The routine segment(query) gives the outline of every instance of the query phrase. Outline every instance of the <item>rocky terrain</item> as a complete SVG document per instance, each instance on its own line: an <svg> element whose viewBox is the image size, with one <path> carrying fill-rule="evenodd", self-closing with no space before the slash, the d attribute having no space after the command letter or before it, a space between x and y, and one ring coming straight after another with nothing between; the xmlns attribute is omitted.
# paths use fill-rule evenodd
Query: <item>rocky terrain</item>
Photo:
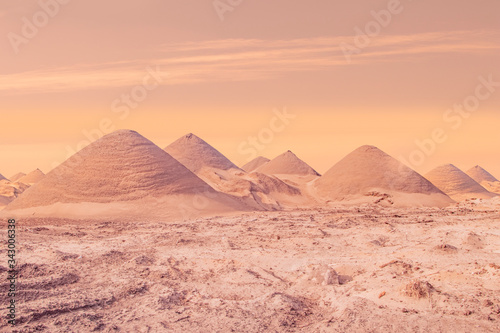
<svg viewBox="0 0 500 333"><path fill-rule="evenodd" d="M13 330L2 321L1 332L481 332L498 332L500 328L500 264L499 199L467 201L447 208L389 208L371 204L358 207L332 206L328 208L234 214L169 223L135 219L102 221L51 219L18 219L19 266L18 325ZM5 305L7 284L0 284L2 301Z"/></svg>

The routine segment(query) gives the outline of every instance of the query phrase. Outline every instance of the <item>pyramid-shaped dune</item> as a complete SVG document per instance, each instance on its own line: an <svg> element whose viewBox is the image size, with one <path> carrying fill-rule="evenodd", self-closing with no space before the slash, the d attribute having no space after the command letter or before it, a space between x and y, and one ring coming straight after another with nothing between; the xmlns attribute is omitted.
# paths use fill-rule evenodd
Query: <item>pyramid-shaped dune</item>
<svg viewBox="0 0 500 333"><path fill-rule="evenodd" d="M336 201L347 200L357 200L363 197L373 197L387 198L388 203L406 206L435 206L439 207L446 206L454 202L450 198L430 182L419 174L376 147L372 146L362 146L343 158L314 183L319 196L325 199ZM390 196L388 199L386 194Z"/></svg>
<svg viewBox="0 0 500 333"><path fill-rule="evenodd" d="M18 179L17 181L25 184L32 185L38 182L43 179L45 175L41 170L37 169Z"/></svg>
<svg viewBox="0 0 500 333"><path fill-rule="evenodd" d="M26 174L22 172L20 172L14 175L9 178L10 181L15 182L22 178L22 177L26 176Z"/></svg>
<svg viewBox="0 0 500 333"><path fill-rule="evenodd" d="M300 190L277 179L263 174L249 174L239 168L218 151L206 142L193 134L188 134L170 145L165 150L180 162L211 186L218 191L239 198L249 206L254 208L275 209L288 203L300 201Z"/></svg>
<svg viewBox="0 0 500 333"><path fill-rule="evenodd" d="M299 158L291 151L287 151L265 164L255 170L256 171L264 174L273 175L308 175L319 176L319 174L311 167L306 163Z"/></svg>
<svg viewBox="0 0 500 333"><path fill-rule="evenodd" d="M477 182L486 189L491 192L498 194L500 194L500 181L483 168L479 166L474 166L465 173Z"/></svg>
<svg viewBox="0 0 500 333"><path fill-rule="evenodd" d="M243 170L249 173L255 170L261 166L269 162L270 160L267 158L260 156L254 159L243 166L242 167Z"/></svg>
<svg viewBox="0 0 500 333"><path fill-rule="evenodd" d="M477 182L465 173L455 166L451 164L448 164L437 167L424 176L440 189L455 200L460 201L467 199L475 198L488 199L496 196L495 194L491 193L483 187Z"/></svg>
<svg viewBox="0 0 500 333"><path fill-rule="evenodd" d="M466 173L466 174L480 184L483 182L499 182L499 180L497 179L492 175L480 166L479 165L469 169Z"/></svg>
<svg viewBox="0 0 500 333"><path fill-rule="evenodd" d="M135 211L143 215L154 213L176 216L178 206L185 203L197 210L195 197L203 196L209 198L210 204L205 207L226 211L245 209L244 205L226 195L217 192L202 180L160 148L136 132L128 130L120 130L106 136L83 149L48 174L40 181L27 190L5 209L10 210L26 209L31 212L32 208L54 206L49 209L34 211L43 215L52 215L59 212L66 213L74 211L78 215L98 215L100 208L128 214ZM145 202L156 204L145 209L130 204L132 203L141 204ZM73 205L73 204L93 203L90 207Z"/></svg>
<svg viewBox="0 0 500 333"><path fill-rule="evenodd" d="M189 134L182 137L165 148L165 151L190 170L195 173L199 172L202 168L212 168L222 170L227 170L232 169L241 170L222 154L202 139L193 134Z"/></svg>
<svg viewBox="0 0 500 333"><path fill-rule="evenodd" d="M0 175L0 180L6 179L1 173Z"/></svg>

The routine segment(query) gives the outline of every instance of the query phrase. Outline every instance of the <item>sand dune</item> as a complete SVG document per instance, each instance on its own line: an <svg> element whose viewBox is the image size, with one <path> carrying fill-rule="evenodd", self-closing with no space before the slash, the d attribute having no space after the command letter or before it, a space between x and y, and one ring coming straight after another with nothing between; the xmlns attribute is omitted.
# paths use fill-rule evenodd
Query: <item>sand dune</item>
<svg viewBox="0 0 500 333"><path fill-rule="evenodd" d="M190 170L195 173L199 171L203 168L212 168L222 170L227 170L232 169L241 170L222 154L206 142L193 134L188 134L179 139L165 148L165 151Z"/></svg>
<svg viewBox="0 0 500 333"><path fill-rule="evenodd" d="M311 167L306 163L299 158L291 151L287 151L265 164L256 169L255 171L266 174L273 175L289 174L296 175L308 175L319 176L319 174Z"/></svg>
<svg viewBox="0 0 500 333"><path fill-rule="evenodd" d="M450 198L425 178L374 146L362 146L351 153L336 164L314 183L315 187L319 196L330 200L356 200L363 198L383 203L414 206L446 206L453 202Z"/></svg>
<svg viewBox="0 0 500 333"><path fill-rule="evenodd" d="M270 160L267 158L260 156L254 159L243 166L240 168L247 172L251 172L254 171L261 166L269 162Z"/></svg>
<svg viewBox="0 0 500 333"><path fill-rule="evenodd" d="M193 134L189 134L179 139L165 148L165 151L187 168L215 189L221 192L239 196L242 197L250 195L251 188L251 184L248 180L244 178L246 172L239 168L216 149L202 139Z"/></svg>
<svg viewBox="0 0 500 333"><path fill-rule="evenodd" d="M17 198L20 194L24 192L29 186L25 184L16 182L12 182L4 178L0 180L0 209L1 209Z"/></svg>
<svg viewBox="0 0 500 333"><path fill-rule="evenodd" d="M307 204L311 202L309 199L301 197L301 192L297 187L285 183L281 180L273 176L260 173L248 173L244 170L240 169L216 149L200 138L192 134L188 134L170 145L165 150L180 162L211 186L218 191L224 193L241 198L248 206L259 209L273 210L290 206L295 207L299 204Z"/></svg>
<svg viewBox="0 0 500 333"><path fill-rule="evenodd" d="M268 332L448 332L498 332L500 311L498 250L500 239L496 229L500 196L487 200L478 199L456 203L425 178L375 147L363 146L348 155L321 177L290 152L276 158L271 169L291 173L274 175L241 170L200 138L186 137L182 145L195 155L184 158L196 174L150 141L133 131L121 130L106 136L80 151L19 196L0 215L18 218L23 242L19 266L19 330L29 332L39 331L62 332L72 331L177 332L205 331ZM3 193L13 198L19 194L13 186L28 186L3 179L0 183L0 206ZM447 181L453 173L447 169L439 171L440 179ZM8 329L5 321L0 324L0 332ZM399 206L448 206L444 208Z"/></svg>
<svg viewBox="0 0 500 333"><path fill-rule="evenodd" d="M486 189L491 192L498 194L500 194L500 181L480 166L474 166L465 173L477 182Z"/></svg>
<svg viewBox="0 0 500 333"><path fill-rule="evenodd" d="M180 216L184 214L177 209L180 203L191 205L194 211L199 210L195 198L206 200L203 209L225 212L248 209L245 205L227 195L219 193L160 148L134 131L120 130L106 136L80 151L48 174L39 182L30 188L8 206L6 210L16 210L25 209L24 213L34 213L51 216L61 214L84 216L91 214L100 216L103 214L121 216L130 214L170 216ZM146 202L152 206L145 206Z"/></svg>
<svg viewBox="0 0 500 333"><path fill-rule="evenodd" d="M18 182L30 185L32 185L40 181L46 175L39 169L37 169L22 177L17 180Z"/></svg>
<svg viewBox="0 0 500 333"><path fill-rule="evenodd" d="M6 177L4 177L1 173L0 175L0 180L6 179Z"/></svg>
<svg viewBox="0 0 500 333"><path fill-rule="evenodd" d="M499 203L487 209L469 202L442 209L424 207L403 209L373 205L288 211L251 213L196 219L171 223L139 220L131 221L79 221L51 219L24 219L20 226L23 246L19 264L20 287L18 298L19 332L321 332L370 332L374 333L409 332L443 333L500 332L500 272L498 220ZM0 332L12 332L5 320L0 323ZM1 286L9 288L6 280Z"/></svg>
<svg viewBox="0 0 500 333"><path fill-rule="evenodd" d="M186 216L185 212L179 214L179 206L186 206L194 215L215 212L309 207L327 201L355 204L372 203L401 206L447 206L457 200L472 198L491 198L496 195L489 192L467 175L451 165L438 168L427 175L428 180L374 146L363 146L358 148L335 165L321 177L316 171L289 150L271 161L263 157L259 157L242 167L248 170L256 169L251 174L239 168L216 149L200 138L192 134L184 136L162 150L153 143L134 131L122 130L106 136L76 154L46 176L38 169L18 179L19 183L35 184L22 194L26 187L15 185L4 179L1 191L3 206L11 201L7 209L19 212L63 216L67 214L74 216L100 215L121 216L130 212L132 202L148 208L146 214L158 216ZM468 171L476 178L491 187L500 182L479 166Z"/></svg>
<svg viewBox="0 0 500 333"><path fill-rule="evenodd" d="M495 195L487 190L465 173L452 164L447 164L435 168L424 176L453 199L459 201L472 198L477 198L488 199L494 197Z"/></svg>
<svg viewBox="0 0 500 333"><path fill-rule="evenodd" d="M10 177L9 180L13 181L11 182L15 182L17 181L21 178L25 176L26 176L26 174L22 172L20 172Z"/></svg>
<svg viewBox="0 0 500 333"><path fill-rule="evenodd" d="M8 179L0 175L0 209L3 209L7 205L18 197L30 186L40 180L45 175L38 169L27 175L23 173L19 173ZM23 181L20 180L24 177Z"/></svg>
<svg viewBox="0 0 500 333"><path fill-rule="evenodd" d="M485 181L492 182L499 182L499 180L497 179L492 175L480 166L478 165L466 171L466 174L480 184Z"/></svg>

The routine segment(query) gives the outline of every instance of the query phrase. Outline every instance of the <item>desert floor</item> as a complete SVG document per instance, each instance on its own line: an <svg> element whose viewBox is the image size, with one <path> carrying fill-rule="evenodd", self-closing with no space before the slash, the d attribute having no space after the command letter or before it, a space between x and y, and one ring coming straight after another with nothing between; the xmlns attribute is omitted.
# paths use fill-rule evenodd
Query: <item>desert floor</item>
<svg viewBox="0 0 500 333"><path fill-rule="evenodd" d="M1 332L314 332L500 332L500 214L497 206L469 202L445 209L398 209L373 206L355 207L337 207L275 212L248 213L235 216L224 216L173 223L112 221L106 222L38 219L18 221L18 233L20 269L18 307L19 325L13 330L2 322ZM7 283L1 283L2 304L7 304Z"/></svg>

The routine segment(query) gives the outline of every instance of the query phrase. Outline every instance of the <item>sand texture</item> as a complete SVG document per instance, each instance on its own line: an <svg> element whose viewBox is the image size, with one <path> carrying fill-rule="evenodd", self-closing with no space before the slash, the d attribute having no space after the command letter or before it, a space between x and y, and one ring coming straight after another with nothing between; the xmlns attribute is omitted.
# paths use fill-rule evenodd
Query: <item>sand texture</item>
<svg viewBox="0 0 500 333"><path fill-rule="evenodd" d="M255 170L261 173L272 175L286 174L299 175L310 175L319 176L319 174L311 167L306 163L299 158L291 151L287 151L265 164Z"/></svg>
<svg viewBox="0 0 500 333"><path fill-rule="evenodd" d="M361 197L379 197L389 203L394 202L393 196L406 198L401 202L405 205L409 204L418 205L422 203L427 206L445 206L453 203L451 199L428 180L379 149L373 146L362 146L351 153L336 164L314 183L319 196L333 200L351 200Z"/></svg>
<svg viewBox="0 0 500 333"><path fill-rule="evenodd" d="M487 190L465 173L452 164L447 164L438 167L432 170L424 176L428 179L444 192L457 201L473 198L481 198L485 199L494 197L495 195Z"/></svg>
<svg viewBox="0 0 500 333"><path fill-rule="evenodd" d="M269 162L270 160L267 158L260 156L254 159L243 166L242 165L241 169L247 172L251 172L254 171L261 166Z"/></svg>
<svg viewBox="0 0 500 333"><path fill-rule="evenodd" d="M19 310L19 332L362 332L498 332L500 328L500 235L498 231L500 200L465 202L446 209L419 208L409 209L384 208L377 205L359 207L248 213L231 216L196 219L172 223L139 221L73 221L65 219L24 219L19 221L19 232L22 237L21 248ZM12 332L2 321L1 332ZM7 285L4 281L0 286L4 291Z"/></svg>

